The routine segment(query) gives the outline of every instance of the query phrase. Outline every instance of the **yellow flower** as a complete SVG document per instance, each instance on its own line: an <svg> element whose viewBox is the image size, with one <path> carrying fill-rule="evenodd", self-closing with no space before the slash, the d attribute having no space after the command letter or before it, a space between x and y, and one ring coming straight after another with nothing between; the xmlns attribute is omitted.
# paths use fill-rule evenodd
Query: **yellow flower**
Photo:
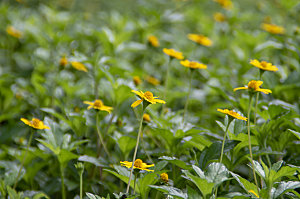
<svg viewBox="0 0 300 199"><path fill-rule="evenodd" d="M231 0L213 0L218 3L224 8L230 10L231 9L233 5Z"/></svg>
<svg viewBox="0 0 300 199"><path fill-rule="evenodd" d="M184 58L184 57L181 52L179 52L173 49L169 49L165 48L164 47L163 52L171 57L175 58L179 60L185 59Z"/></svg>
<svg viewBox="0 0 300 199"><path fill-rule="evenodd" d="M148 37L148 42L154 47L159 47L160 44L159 43L158 38L152 35Z"/></svg>
<svg viewBox="0 0 300 199"><path fill-rule="evenodd" d="M250 190L247 192L252 193L258 198L259 198L259 196L254 190Z"/></svg>
<svg viewBox="0 0 300 199"><path fill-rule="evenodd" d="M106 111L110 113L112 113L110 112L114 109L112 107L106 106L103 104L102 100L97 99L93 102L87 101L82 102L85 104L88 104L89 105L87 109L90 110L88 109L94 108L92 109L97 109L102 111Z"/></svg>
<svg viewBox="0 0 300 199"><path fill-rule="evenodd" d="M151 120L150 115L146 113L144 113L143 116L143 121L150 122Z"/></svg>
<svg viewBox="0 0 300 199"><path fill-rule="evenodd" d="M168 183L168 174L166 173L162 173L161 175L160 173L160 178L163 182Z"/></svg>
<svg viewBox="0 0 300 199"><path fill-rule="evenodd" d="M193 69L206 69L207 67L206 65L195 61L183 60L185 61L180 61L180 64L186 67Z"/></svg>
<svg viewBox="0 0 300 199"><path fill-rule="evenodd" d="M215 12L213 16L215 21L219 22L223 22L227 19L226 18L222 13L218 12L216 14Z"/></svg>
<svg viewBox="0 0 300 199"><path fill-rule="evenodd" d="M133 79L134 84L137 86L140 84L141 84L142 81L139 76L134 76Z"/></svg>
<svg viewBox="0 0 300 199"><path fill-rule="evenodd" d="M72 67L78 70L86 72L88 71L84 64L83 64L80 62L76 61L72 61L71 63Z"/></svg>
<svg viewBox="0 0 300 199"><path fill-rule="evenodd" d="M262 29L272 34L284 34L285 31L284 27L275 25L276 24L263 23L261 27L262 27Z"/></svg>
<svg viewBox="0 0 300 199"><path fill-rule="evenodd" d="M133 108L134 108L143 102L143 100L145 100L150 103L152 104L161 103L165 104L167 102L163 101L165 100L155 99L159 97L153 97L153 93L149 92L151 91L146 91L144 94L142 91L138 91L132 90L132 92L136 94L140 99L141 97L141 99L134 102L131 106Z"/></svg>
<svg viewBox="0 0 300 199"><path fill-rule="evenodd" d="M32 118L32 120L31 121L24 118L21 118L21 121L25 123L27 125L32 127L36 129L50 129L50 127L46 125L44 125L43 121L40 121L40 120L36 118Z"/></svg>
<svg viewBox="0 0 300 199"><path fill-rule="evenodd" d="M248 86L235 88L234 91L244 89L251 91L258 92L262 92L266 94L272 93L272 91L268 89L262 89L258 87L261 86L263 83L263 81L261 81L251 80L248 84Z"/></svg>
<svg viewBox="0 0 300 199"><path fill-rule="evenodd" d="M61 67L62 66L66 66L68 62L67 58L64 56L60 59L59 63Z"/></svg>
<svg viewBox="0 0 300 199"><path fill-rule="evenodd" d="M147 168L152 167L154 166L154 164L148 165L145 163L140 159L136 159L134 163L133 169L138 169L148 171L154 172L154 170L151 170ZM131 168L132 166L132 162L124 161L120 161L121 166L126 166L124 167Z"/></svg>
<svg viewBox="0 0 300 199"><path fill-rule="evenodd" d="M16 38L21 38L22 36L22 32L16 29L12 26L8 26L6 29L7 34L8 34Z"/></svg>
<svg viewBox="0 0 300 199"><path fill-rule="evenodd" d="M208 47L212 45L212 41L207 37L203 36L205 35L192 34L188 34L188 39L189 39L199 44L204 46L208 46Z"/></svg>
<svg viewBox="0 0 300 199"><path fill-rule="evenodd" d="M160 81L154 77L150 76L149 75L146 79L147 82L155 86L159 85L160 83Z"/></svg>
<svg viewBox="0 0 300 199"><path fill-rule="evenodd" d="M231 117L241 120L247 121L247 118L242 116L238 113L232 110L225 109L221 110L223 109L218 109L216 110L222 113L224 113L231 116Z"/></svg>
<svg viewBox="0 0 300 199"><path fill-rule="evenodd" d="M261 61L261 62L255 59L253 60L251 60L250 63L251 64L254 66L259 68L263 70L272 71L276 71L279 69L274 65L271 64L273 63L269 63L265 61Z"/></svg>

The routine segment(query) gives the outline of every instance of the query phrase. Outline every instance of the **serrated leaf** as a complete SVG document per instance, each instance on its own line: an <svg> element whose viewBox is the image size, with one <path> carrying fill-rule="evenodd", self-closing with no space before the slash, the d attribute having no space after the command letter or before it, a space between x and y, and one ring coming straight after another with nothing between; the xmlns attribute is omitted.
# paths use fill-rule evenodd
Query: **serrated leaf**
<svg viewBox="0 0 300 199"><path fill-rule="evenodd" d="M158 190L164 193L167 193L168 194L179 198L188 199L188 198L187 194L182 191L179 189L174 187L162 185L163 186L149 185L150 187Z"/></svg>
<svg viewBox="0 0 300 199"><path fill-rule="evenodd" d="M205 174L207 181L216 184L216 186L227 180L228 180L228 176L229 174L227 169L223 164L219 163L212 163L208 166L207 171Z"/></svg>
<svg viewBox="0 0 300 199"><path fill-rule="evenodd" d="M286 182L280 182L279 185L273 194L273 198L276 198L283 194L285 192L289 190L293 190L299 188L300 188L300 182L290 181Z"/></svg>

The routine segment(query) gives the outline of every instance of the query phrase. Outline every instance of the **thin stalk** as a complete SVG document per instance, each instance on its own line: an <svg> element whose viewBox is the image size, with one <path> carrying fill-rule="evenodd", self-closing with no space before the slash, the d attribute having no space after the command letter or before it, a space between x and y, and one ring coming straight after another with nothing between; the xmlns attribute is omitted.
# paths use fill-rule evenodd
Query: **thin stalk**
<svg viewBox="0 0 300 199"><path fill-rule="evenodd" d="M220 159L220 163L222 163L223 156L225 143L227 133L230 123L229 121L226 127L225 133L223 139L221 153Z"/></svg>
<svg viewBox="0 0 300 199"><path fill-rule="evenodd" d="M167 69L166 72L164 87L163 99L165 99L165 98L167 94L168 82L169 74L169 70L171 59L169 56L166 64ZM162 117L162 113L163 114L166 107L165 103L164 105L163 103L161 114Z"/></svg>
<svg viewBox="0 0 300 199"><path fill-rule="evenodd" d="M110 159L110 155L108 150L107 149L101 134L99 126L99 113L96 113L96 124L97 132L100 142L102 145L104 149L104 150Z"/></svg>
<svg viewBox="0 0 300 199"><path fill-rule="evenodd" d="M250 118L251 106L252 98L252 94L249 95L249 99L248 114L247 113L248 121L248 126L247 124L248 130L248 139L249 151L251 160L252 168L254 179L257 189L259 189L258 184L256 177L255 169L254 166L253 157L251 144L250 129Z"/></svg>
<svg viewBox="0 0 300 199"><path fill-rule="evenodd" d="M26 159L28 154L29 148L31 144L33 136L33 132L34 133L32 129L31 131L30 137L29 139L26 150L25 154L22 160L20 168L17 175L15 185L14 183L13 189L15 189L18 183L18 180L21 174L22 168L23 170L24 163Z"/></svg>
<svg viewBox="0 0 300 199"><path fill-rule="evenodd" d="M257 109L259 97L259 92L257 92L256 97L255 103L255 107L254 120L254 126L256 123L256 121Z"/></svg>
<svg viewBox="0 0 300 199"><path fill-rule="evenodd" d="M60 163L59 162L60 166L61 178L61 185L62 195L62 199L66 199L65 191L64 184L64 169L62 164Z"/></svg>
<svg viewBox="0 0 300 199"><path fill-rule="evenodd" d="M189 84L189 85L187 97L186 102L184 107L184 111L183 116L182 123L184 123L185 117L187 111L189 99L191 91L192 84L193 72L194 71L190 71L191 75L190 73Z"/></svg>
<svg viewBox="0 0 300 199"><path fill-rule="evenodd" d="M132 176L134 163L136 158L137 151L139 143L139 139L142 131L142 126L143 118L144 110L145 110L143 107L143 111L142 111L140 120L139 129L138 133L137 140L134 153L132 164L131 168L130 173L129 179L126 191L126 194L130 193L129 192L130 184Z"/></svg>
<svg viewBox="0 0 300 199"><path fill-rule="evenodd" d="M80 175L80 199L84 198L83 197L83 172L81 172Z"/></svg>
<svg viewBox="0 0 300 199"><path fill-rule="evenodd" d="M134 180L134 185L133 194L135 194L136 183L138 175L137 171L136 173L135 171Z"/></svg>

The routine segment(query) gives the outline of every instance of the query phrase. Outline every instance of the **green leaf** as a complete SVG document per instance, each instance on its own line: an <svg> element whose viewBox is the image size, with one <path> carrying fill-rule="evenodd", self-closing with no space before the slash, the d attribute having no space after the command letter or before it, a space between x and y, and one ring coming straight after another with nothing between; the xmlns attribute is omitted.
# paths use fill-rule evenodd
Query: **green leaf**
<svg viewBox="0 0 300 199"><path fill-rule="evenodd" d="M82 155L84 156L80 156L78 159L78 161L88 162L96 166L101 167L105 167L105 165L101 163L102 162L98 159L97 158L86 155Z"/></svg>
<svg viewBox="0 0 300 199"><path fill-rule="evenodd" d="M196 190L191 187L187 185L187 191L188 199L201 199L202 197Z"/></svg>
<svg viewBox="0 0 300 199"><path fill-rule="evenodd" d="M56 156L57 155L60 153L60 148L58 147L55 148L54 146L49 143L45 142L46 141L39 139L35 139L38 141L53 152Z"/></svg>
<svg viewBox="0 0 300 199"><path fill-rule="evenodd" d="M283 166L278 172L273 175L275 176L272 176L273 183L274 182L279 181L282 177L286 177L293 176L295 173L297 169L298 168L294 168L287 166ZM270 177L271 179L271 176Z"/></svg>
<svg viewBox="0 0 300 199"><path fill-rule="evenodd" d="M106 199L97 195L95 195L91 193L86 192L87 197L90 199Z"/></svg>
<svg viewBox="0 0 300 199"><path fill-rule="evenodd" d="M280 182L279 185L275 191L274 193L273 191L273 198L276 198L283 194L285 192L289 190L293 190L299 188L300 188L300 182L290 181L286 182Z"/></svg>
<svg viewBox="0 0 300 199"><path fill-rule="evenodd" d="M44 193L39 193L34 195L33 199L42 199L47 198L45 199L49 199L51 198Z"/></svg>
<svg viewBox="0 0 300 199"><path fill-rule="evenodd" d="M203 171L198 167L196 165L192 165L192 166L194 170L198 175L200 178L205 179L205 175Z"/></svg>
<svg viewBox="0 0 300 199"><path fill-rule="evenodd" d="M5 187L7 188L8 196L9 194L10 198L15 199L21 199L21 197L19 193L18 193L13 189L9 186Z"/></svg>
<svg viewBox="0 0 300 199"><path fill-rule="evenodd" d="M240 185L246 192L251 194L253 197L257 197L252 193L248 191L252 190L258 195L259 192L258 191L256 185L250 182L236 174L232 172L229 173L237 180Z"/></svg>
<svg viewBox="0 0 300 199"><path fill-rule="evenodd" d="M136 139L132 138L128 136L123 136L118 139L118 144L125 157L127 157L128 153L130 153L131 150L135 147L136 143Z"/></svg>
<svg viewBox="0 0 300 199"><path fill-rule="evenodd" d="M288 131L292 133L300 140L300 133L291 129L288 129Z"/></svg>
<svg viewBox="0 0 300 199"><path fill-rule="evenodd" d="M254 164L254 168L255 170L258 174L260 176L264 179L266 178L266 175L264 170L261 165L257 161L253 160ZM269 175L268 172L267 170L267 175Z"/></svg>
<svg viewBox="0 0 300 199"><path fill-rule="evenodd" d="M188 198L187 194L182 192L180 189L173 187L164 185L160 186L153 185L149 185L150 187L158 190L164 193L166 193L170 195L174 196L178 198L188 199Z"/></svg>
<svg viewBox="0 0 300 199"><path fill-rule="evenodd" d="M189 170L190 168L191 170L191 166L186 164L184 161L179 160L175 157L173 157L163 156L158 158L161 160L165 160L173 164L174 164L179 167L183 169Z"/></svg>
<svg viewBox="0 0 300 199"><path fill-rule="evenodd" d="M148 194L150 190L149 184L150 185L152 185L156 183L157 181L157 174L153 173L147 173L147 174L143 176L138 180L138 184L140 192L141 198L146 198L144 199L148 198Z"/></svg>
<svg viewBox="0 0 300 199"><path fill-rule="evenodd" d="M216 186L220 185L221 183L229 179L228 177L229 173L227 169L223 164L219 163L212 163L208 166L206 174L205 175L208 182L213 182L215 185Z"/></svg>
<svg viewBox="0 0 300 199"><path fill-rule="evenodd" d="M78 155L76 155L73 153L64 149L62 149L58 155L58 159L59 161L63 166L64 168L68 162L73 159L77 159L78 157Z"/></svg>

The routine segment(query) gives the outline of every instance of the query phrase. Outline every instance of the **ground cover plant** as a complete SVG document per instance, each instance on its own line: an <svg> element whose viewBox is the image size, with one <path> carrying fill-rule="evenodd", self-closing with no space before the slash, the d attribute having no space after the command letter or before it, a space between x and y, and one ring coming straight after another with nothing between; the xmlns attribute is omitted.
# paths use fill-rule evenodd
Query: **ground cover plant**
<svg viewBox="0 0 300 199"><path fill-rule="evenodd" d="M242 0L151 0L128 1L28 0L1 0L0 5L0 153L0 198L22 199L27 198L86 198L90 199L105 198L181 198L185 199L242 198L300 198L300 16L300 4L298 0Z"/></svg>

